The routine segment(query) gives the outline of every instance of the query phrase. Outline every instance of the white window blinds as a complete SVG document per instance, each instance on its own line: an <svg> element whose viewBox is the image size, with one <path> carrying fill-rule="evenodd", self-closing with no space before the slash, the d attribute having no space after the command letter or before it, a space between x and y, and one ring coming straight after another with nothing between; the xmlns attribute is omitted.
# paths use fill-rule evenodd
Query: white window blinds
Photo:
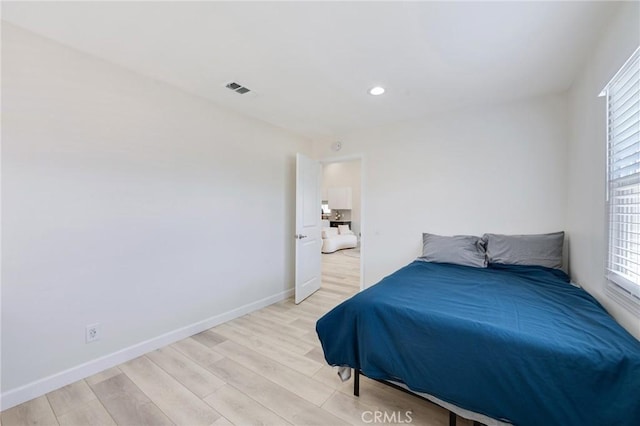
<svg viewBox="0 0 640 426"><path fill-rule="evenodd" d="M628 292L640 301L640 49L637 49L604 90L607 96L608 137L607 191L608 248L607 277L609 281Z"/></svg>

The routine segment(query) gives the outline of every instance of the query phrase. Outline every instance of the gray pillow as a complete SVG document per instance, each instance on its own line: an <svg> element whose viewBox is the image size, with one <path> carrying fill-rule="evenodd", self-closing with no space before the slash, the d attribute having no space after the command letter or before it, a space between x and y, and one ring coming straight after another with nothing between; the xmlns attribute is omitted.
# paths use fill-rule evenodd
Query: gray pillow
<svg viewBox="0 0 640 426"><path fill-rule="evenodd" d="M555 233L528 235L513 235L485 234L482 239L486 241L487 256L489 263L494 263L512 265L534 265L562 269L563 257L564 231Z"/></svg>
<svg viewBox="0 0 640 426"><path fill-rule="evenodd" d="M487 264L485 252L484 242L480 237L472 236L441 236L427 233L423 233L423 251L422 256L417 259L428 262L443 263L447 263L484 268L488 265Z"/></svg>

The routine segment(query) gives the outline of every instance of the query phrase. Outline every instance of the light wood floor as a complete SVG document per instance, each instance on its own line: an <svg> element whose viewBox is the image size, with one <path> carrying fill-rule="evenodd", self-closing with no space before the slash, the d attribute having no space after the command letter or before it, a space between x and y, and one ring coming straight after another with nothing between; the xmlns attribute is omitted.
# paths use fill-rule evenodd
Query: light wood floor
<svg viewBox="0 0 640 426"><path fill-rule="evenodd" d="M289 299L208 330L5 411L1 416L2 425L153 425L321 425L366 424L362 418L364 412L385 411L390 415L411 411L412 425L447 425L448 416L445 410L363 377L361 381L361 394L360 398L352 396L352 380L342 384L333 368L326 365L315 331L315 321L331 308L359 290L359 260L357 252L341 251L323 256L323 281L321 290L297 306ZM470 424L460 418L459 425ZM365 413L365 420L373 418Z"/></svg>

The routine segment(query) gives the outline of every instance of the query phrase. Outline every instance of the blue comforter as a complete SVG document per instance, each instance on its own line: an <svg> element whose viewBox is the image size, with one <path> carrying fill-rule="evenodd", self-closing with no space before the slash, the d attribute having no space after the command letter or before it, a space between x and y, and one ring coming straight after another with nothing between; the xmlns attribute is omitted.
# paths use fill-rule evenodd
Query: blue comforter
<svg viewBox="0 0 640 426"><path fill-rule="evenodd" d="M463 266L415 261L336 307L319 320L316 327L327 362L331 365L358 368L371 378L401 381L414 391L428 393L463 408L520 425L640 425L640 342L623 329L588 292L569 284L568 276L560 271L539 267L517 266L494 266L484 269Z"/></svg>

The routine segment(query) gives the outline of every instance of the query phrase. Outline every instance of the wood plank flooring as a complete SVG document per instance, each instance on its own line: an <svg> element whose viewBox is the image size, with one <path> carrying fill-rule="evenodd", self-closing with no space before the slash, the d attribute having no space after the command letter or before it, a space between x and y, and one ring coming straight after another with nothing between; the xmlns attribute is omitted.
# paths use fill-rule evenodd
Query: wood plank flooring
<svg viewBox="0 0 640 426"><path fill-rule="evenodd" d="M334 369L326 365L321 347L315 332L315 322L324 313L359 290L359 253L355 250L345 250L324 255L322 289L297 306L291 298L180 341L0 413L1 425L65 425L74 426L107 425L135 426L142 425L317 425L370 424L371 415L362 413L381 411L391 416L394 412L398 423L408 423L404 413L410 410L411 424L441 426L448 425L448 414L445 410L361 376L361 394L359 398L352 395L352 380L341 383ZM466 420L458 419L458 425L471 425Z"/></svg>

